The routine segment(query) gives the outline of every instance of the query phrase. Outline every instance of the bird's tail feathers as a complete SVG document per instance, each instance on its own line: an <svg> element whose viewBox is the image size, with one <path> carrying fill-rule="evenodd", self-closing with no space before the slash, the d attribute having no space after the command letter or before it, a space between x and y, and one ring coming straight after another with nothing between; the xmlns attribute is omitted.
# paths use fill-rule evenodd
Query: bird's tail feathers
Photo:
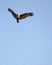
<svg viewBox="0 0 52 65"><path fill-rule="evenodd" d="M17 19L17 23L19 23L19 19Z"/></svg>

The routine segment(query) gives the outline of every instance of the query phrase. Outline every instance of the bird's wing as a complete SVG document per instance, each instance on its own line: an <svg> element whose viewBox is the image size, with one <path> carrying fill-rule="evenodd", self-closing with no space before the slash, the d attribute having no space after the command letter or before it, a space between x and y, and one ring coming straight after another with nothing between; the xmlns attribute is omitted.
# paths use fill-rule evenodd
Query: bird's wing
<svg viewBox="0 0 52 65"><path fill-rule="evenodd" d="M12 9L8 8L8 11L12 14L14 18L16 18L16 14L15 13Z"/></svg>
<svg viewBox="0 0 52 65"><path fill-rule="evenodd" d="M19 18L20 19L27 18L25 17L31 16L34 14L32 13L23 13L25 14L21 14Z"/></svg>

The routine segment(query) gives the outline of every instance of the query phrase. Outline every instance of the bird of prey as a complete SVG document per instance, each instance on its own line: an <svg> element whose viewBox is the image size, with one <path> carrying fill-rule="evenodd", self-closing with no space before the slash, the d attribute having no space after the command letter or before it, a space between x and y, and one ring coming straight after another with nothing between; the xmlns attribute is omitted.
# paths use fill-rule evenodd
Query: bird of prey
<svg viewBox="0 0 52 65"><path fill-rule="evenodd" d="M19 22L19 20L23 19L30 16L33 16L33 13L32 12L28 13L21 14L19 15L15 13L12 9L8 8L8 10L17 21L18 24Z"/></svg>

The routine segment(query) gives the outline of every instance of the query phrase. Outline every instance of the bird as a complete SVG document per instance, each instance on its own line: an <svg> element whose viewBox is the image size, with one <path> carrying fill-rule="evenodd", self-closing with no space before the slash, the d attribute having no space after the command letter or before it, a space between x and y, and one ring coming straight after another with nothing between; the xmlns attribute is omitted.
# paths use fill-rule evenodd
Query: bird
<svg viewBox="0 0 52 65"><path fill-rule="evenodd" d="M19 20L26 18L30 16L33 16L33 13L32 12L21 14L20 15L15 13L12 9L8 8L8 10L17 21L18 24L19 22Z"/></svg>

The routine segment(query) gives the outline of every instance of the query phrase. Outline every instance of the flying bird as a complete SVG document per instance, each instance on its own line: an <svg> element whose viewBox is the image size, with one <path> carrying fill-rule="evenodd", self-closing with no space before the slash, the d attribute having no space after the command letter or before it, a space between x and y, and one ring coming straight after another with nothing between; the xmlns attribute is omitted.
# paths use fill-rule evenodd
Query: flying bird
<svg viewBox="0 0 52 65"><path fill-rule="evenodd" d="M8 10L17 21L18 24L19 22L19 20L26 18L30 16L33 16L33 13L29 12L31 13L27 13L21 14L19 15L15 13L12 9L8 8Z"/></svg>

